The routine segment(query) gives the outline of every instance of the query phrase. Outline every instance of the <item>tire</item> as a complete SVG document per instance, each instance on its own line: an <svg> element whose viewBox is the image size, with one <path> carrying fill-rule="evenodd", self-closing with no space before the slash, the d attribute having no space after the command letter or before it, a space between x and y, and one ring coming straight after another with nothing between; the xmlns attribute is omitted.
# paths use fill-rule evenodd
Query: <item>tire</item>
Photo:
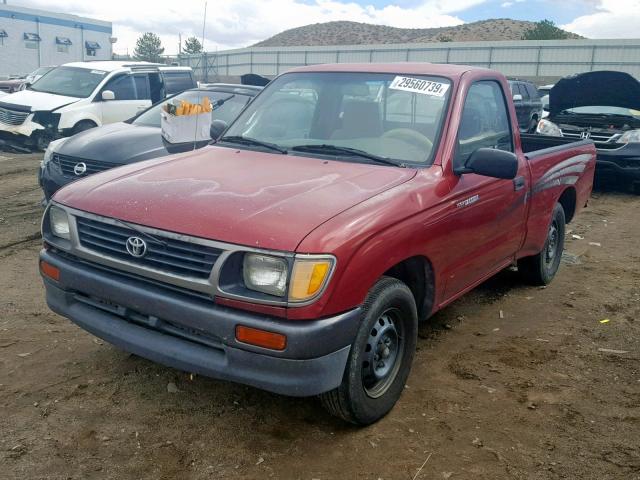
<svg viewBox="0 0 640 480"><path fill-rule="evenodd" d="M526 281L534 285L547 285L552 281L559 268L564 247L565 225L565 215L563 207L557 202L553 209L552 218L543 249L537 255L523 258L518 261L518 270Z"/></svg>
<svg viewBox="0 0 640 480"><path fill-rule="evenodd" d="M535 133L537 128L538 122L538 121L537 117L533 117L530 122L529 127L527 133Z"/></svg>
<svg viewBox="0 0 640 480"><path fill-rule="evenodd" d="M395 278L382 277L371 289L363 305L363 317L360 328L352 345L341 385L335 389L320 395L320 399L325 409L330 413L348 422L360 425L368 425L384 417L393 407L403 392L411 367L416 347L418 322L415 300L408 286ZM375 358L376 366L372 365Z"/></svg>
<svg viewBox="0 0 640 480"><path fill-rule="evenodd" d="M72 131L72 135L97 127L97 125L93 122L89 120L84 120L79 122L74 126Z"/></svg>

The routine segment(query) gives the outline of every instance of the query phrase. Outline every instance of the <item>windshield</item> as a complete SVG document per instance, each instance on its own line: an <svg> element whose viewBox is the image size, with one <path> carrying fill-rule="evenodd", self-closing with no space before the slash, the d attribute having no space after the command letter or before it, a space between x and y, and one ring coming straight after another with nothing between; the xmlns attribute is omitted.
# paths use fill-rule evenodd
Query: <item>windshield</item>
<svg viewBox="0 0 640 480"><path fill-rule="evenodd" d="M450 92L450 81L441 77L413 76L409 77L392 74L358 73L303 72L286 74L272 81L262 94L242 113L223 138L236 141L241 137L265 143L287 150L291 154L322 154L357 161L368 161L365 155L394 160L396 164L407 162L424 165L430 164L433 151L438 139ZM356 160L354 149L360 154Z"/></svg>
<svg viewBox="0 0 640 480"><path fill-rule="evenodd" d="M59 67L52 70L32 84L30 90L66 96L81 98L87 98L96 88L105 77L107 72L100 70L91 70L83 68L69 67Z"/></svg>
<svg viewBox="0 0 640 480"><path fill-rule="evenodd" d="M581 107L577 107L565 110L563 113L585 114L592 115L619 115L632 117L640 120L640 110L629 109L623 107L601 106L583 106Z"/></svg>
<svg viewBox="0 0 640 480"><path fill-rule="evenodd" d="M214 107L212 113L212 120L221 120L228 124L234 120L242 109L253 98L248 95L240 94L231 92L190 90L182 93L155 105L139 116L132 122L133 124L161 128L160 113L162 106L169 101L182 100L188 101L192 103L200 104L205 97L208 97L211 103ZM224 104L216 106L216 102L224 100Z"/></svg>

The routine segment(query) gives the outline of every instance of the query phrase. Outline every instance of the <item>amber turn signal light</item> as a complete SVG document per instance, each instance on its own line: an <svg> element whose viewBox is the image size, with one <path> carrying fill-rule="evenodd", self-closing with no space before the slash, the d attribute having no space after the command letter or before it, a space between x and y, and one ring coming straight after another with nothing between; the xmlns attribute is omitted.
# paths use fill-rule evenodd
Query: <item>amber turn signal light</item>
<svg viewBox="0 0 640 480"><path fill-rule="evenodd" d="M284 350L286 346L286 335L239 325L236 328L236 339L240 342L265 348L273 350Z"/></svg>
<svg viewBox="0 0 640 480"><path fill-rule="evenodd" d="M60 270L56 267L44 261L40 261L40 269L42 274L47 277L56 281L59 281L60 274Z"/></svg>

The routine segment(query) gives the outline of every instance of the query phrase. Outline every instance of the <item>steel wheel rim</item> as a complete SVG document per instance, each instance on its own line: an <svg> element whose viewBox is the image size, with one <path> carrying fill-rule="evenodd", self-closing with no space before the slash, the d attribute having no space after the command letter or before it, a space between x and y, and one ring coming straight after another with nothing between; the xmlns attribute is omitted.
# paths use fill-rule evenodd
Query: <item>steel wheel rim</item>
<svg viewBox="0 0 640 480"><path fill-rule="evenodd" d="M554 220L550 226L548 235L547 246L545 250L545 264L548 266L552 265L556 259L558 252L557 252L559 244L559 232L557 222Z"/></svg>
<svg viewBox="0 0 640 480"><path fill-rule="evenodd" d="M365 347L364 358L362 364L362 381L365 392L370 398L377 398L383 395L389 388L395 379L400 368L404 351L405 342L400 317L400 313L397 309L393 308L387 310L380 315L370 330Z"/></svg>

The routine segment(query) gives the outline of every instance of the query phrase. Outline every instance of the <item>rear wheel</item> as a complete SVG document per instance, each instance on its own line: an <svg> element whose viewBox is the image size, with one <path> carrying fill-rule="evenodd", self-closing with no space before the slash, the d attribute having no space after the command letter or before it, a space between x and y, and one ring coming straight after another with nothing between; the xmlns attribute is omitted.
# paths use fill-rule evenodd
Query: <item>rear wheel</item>
<svg viewBox="0 0 640 480"><path fill-rule="evenodd" d="M531 119L528 130L527 134L528 133L535 133L537 128L538 122L537 116L536 118L535 116Z"/></svg>
<svg viewBox="0 0 640 480"><path fill-rule="evenodd" d="M390 411L401 395L412 364L417 338L417 311L414 298L409 288L402 281L384 276L371 289L363 306L363 319L359 330L351 349L341 385L337 388L320 396L323 406L332 414L352 423L363 425L368 425L380 419Z"/></svg>
<svg viewBox="0 0 640 480"><path fill-rule="evenodd" d="M530 283L537 285L548 285L554 277L558 270L564 248L565 224L565 215L563 207L557 202L552 213L552 218L543 250L536 255L523 258L518 261L518 269L525 279Z"/></svg>

